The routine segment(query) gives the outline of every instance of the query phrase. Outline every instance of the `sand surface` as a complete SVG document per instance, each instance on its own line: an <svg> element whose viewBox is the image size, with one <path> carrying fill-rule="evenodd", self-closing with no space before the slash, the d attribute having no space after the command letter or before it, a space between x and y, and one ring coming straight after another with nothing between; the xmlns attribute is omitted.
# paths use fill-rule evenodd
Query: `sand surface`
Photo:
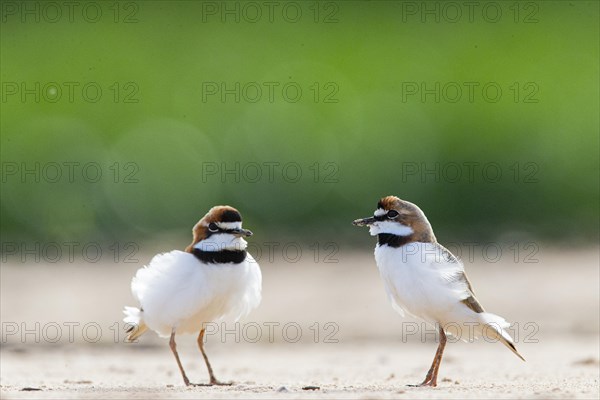
<svg viewBox="0 0 600 400"><path fill-rule="evenodd" d="M124 344L120 321L122 305L135 305L128 290L129 280L139 264L88 264L76 262L49 265L41 263L23 265L10 261L1 265L2 346L0 352L1 398L308 398L598 398L600 373L598 320L600 312L598 250L572 251L540 250L537 263L522 263L507 257L493 263L478 258L465 264L482 305L512 322L519 350L528 361L524 363L499 343L451 343L447 346L437 388L410 388L405 385L421 381L437 349L432 332L423 331L419 322L397 316L388 303L370 253L340 253L339 263L314 263L310 258L293 264L281 259L263 263L264 293L262 306L238 325L217 325L206 346L218 378L236 382L230 387L184 387L166 341L149 332L135 344ZM206 370L192 336L182 336L177 340L182 360L192 382L207 382ZM302 390L311 385L317 390Z"/></svg>

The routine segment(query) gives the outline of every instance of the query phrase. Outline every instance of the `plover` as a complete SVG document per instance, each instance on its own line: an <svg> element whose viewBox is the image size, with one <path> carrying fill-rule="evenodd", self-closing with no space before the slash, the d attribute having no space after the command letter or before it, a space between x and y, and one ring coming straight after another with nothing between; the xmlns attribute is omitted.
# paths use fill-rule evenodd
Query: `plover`
<svg viewBox="0 0 600 400"><path fill-rule="evenodd" d="M246 315L260 303L262 279L259 265L246 250L247 242L242 238L253 235L251 231L242 228L242 217L235 208L228 206L214 206L193 228L193 242L183 251L176 250L155 256L148 265L138 270L131 284L132 292L141 307L125 307L125 321L128 327L128 340L132 342L148 330L152 330L162 337L170 337L170 345L185 384L191 385L182 365L176 347L175 334L199 333L197 342L209 373L209 385L229 385L216 379L204 348L205 324L231 318L236 320Z"/></svg>
<svg viewBox="0 0 600 400"><path fill-rule="evenodd" d="M471 332L473 337L482 336L489 340L501 342L520 358L524 360L515 347L513 340L506 330L509 325L502 317L486 312L476 298L472 286L467 277L462 264L452 253L437 242L431 226L425 215L417 205L393 196L386 196L379 201L373 217L354 220L353 224L359 226L370 226L370 235L379 237L375 250L375 259L387 293L394 309L402 315L406 312L436 326L439 333L439 345L431 366L423 382L416 386L436 386L438 373L446 341L446 334L452 334L464 339Z"/></svg>

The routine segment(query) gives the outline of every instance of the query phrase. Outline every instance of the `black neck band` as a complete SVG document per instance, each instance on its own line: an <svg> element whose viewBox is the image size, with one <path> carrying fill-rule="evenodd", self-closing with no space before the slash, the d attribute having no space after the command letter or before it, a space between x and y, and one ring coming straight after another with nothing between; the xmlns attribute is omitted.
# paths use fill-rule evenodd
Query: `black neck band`
<svg viewBox="0 0 600 400"><path fill-rule="evenodd" d="M243 262L246 258L247 253L246 250L232 250L210 251L203 251L197 248L193 248L192 254L201 261L205 263L217 263L222 264L231 263L238 264Z"/></svg>
<svg viewBox="0 0 600 400"><path fill-rule="evenodd" d="M378 243L380 246L387 245L396 248L404 245L412 241L413 241L410 235L408 236L402 236L386 233L378 234Z"/></svg>

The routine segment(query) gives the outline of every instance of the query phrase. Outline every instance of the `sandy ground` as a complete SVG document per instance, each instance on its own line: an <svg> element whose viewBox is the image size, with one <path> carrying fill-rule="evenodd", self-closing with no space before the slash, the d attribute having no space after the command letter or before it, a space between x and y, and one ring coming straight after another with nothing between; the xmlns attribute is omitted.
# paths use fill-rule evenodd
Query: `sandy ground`
<svg viewBox="0 0 600 400"><path fill-rule="evenodd" d="M120 311L124 304L134 305L127 285L138 264L64 263L60 265L4 263L1 268L2 346L0 352L1 398L334 398L599 398L599 270L597 249L575 252L540 250L537 263L516 262L508 256L493 264L479 258L465 264L482 305L514 322L512 333L517 336L517 346L528 362L522 362L499 343L449 343L441 369L438 388L410 388L405 385L421 381L437 348L432 334L410 319L402 319L388 304L371 254L341 252L337 264L314 263L310 256L297 263L263 262L264 293L262 306L238 325L214 326L214 333L208 337L207 350L218 378L236 382L230 387L184 387L166 341L148 333L136 344L124 344ZM192 336L183 336L177 341L183 362L192 382L207 382L207 373ZM317 390L302 390L307 386L316 386Z"/></svg>

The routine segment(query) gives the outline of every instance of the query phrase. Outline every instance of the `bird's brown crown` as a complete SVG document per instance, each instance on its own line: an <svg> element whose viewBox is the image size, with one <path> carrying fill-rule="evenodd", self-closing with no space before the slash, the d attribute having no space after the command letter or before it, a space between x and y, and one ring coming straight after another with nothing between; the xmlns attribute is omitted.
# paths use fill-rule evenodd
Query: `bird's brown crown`
<svg viewBox="0 0 600 400"><path fill-rule="evenodd" d="M218 223L222 222L227 223L238 222L242 223L242 217L238 210L230 206L224 205L212 207L203 218L198 221L193 228L192 232L193 234L193 238L192 242L185 250L188 252L192 252L194 245L210 236L209 225L212 223Z"/></svg>
<svg viewBox="0 0 600 400"><path fill-rule="evenodd" d="M377 208L387 211L394 210L399 214L395 221L411 228L413 232L410 236L410 241L423 242L437 242L431 226L424 213L419 207L412 203L390 195L380 199L377 205Z"/></svg>

